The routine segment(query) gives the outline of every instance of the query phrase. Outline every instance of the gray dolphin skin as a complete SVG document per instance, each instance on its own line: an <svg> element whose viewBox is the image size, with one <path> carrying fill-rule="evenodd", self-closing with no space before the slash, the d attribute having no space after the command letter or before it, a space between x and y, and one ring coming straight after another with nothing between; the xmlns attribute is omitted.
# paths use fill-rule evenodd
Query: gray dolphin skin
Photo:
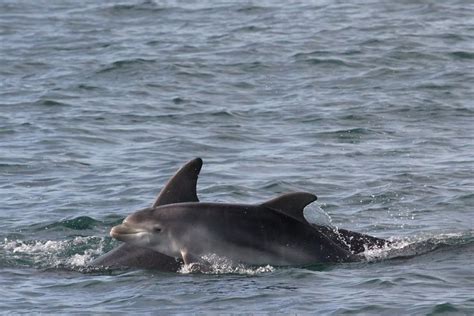
<svg viewBox="0 0 474 316"><path fill-rule="evenodd" d="M202 165L202 160L198 158L186 163L162 190L153 206L136 212L126 217L122 224L112 228L110 236L126 243L95 261L95 265L119 265L172 271L176 271L182 262L189 265L202 264L204 256L212 254L229 259L236 263L255 265L269 264L278 266L293 265L308 265L320 263L350 262L360 260L357 254L368 248L373 248L389 243L382 239L342 229L338 230L328 227L308 223L303 215L303 208L317 199L312 193L300 192L286 194L269 201L255 205L243 204L205 203L199 202L196 193L197 178Z"/></svg>
<svg viewBox="0 0 474 316"><path fill-rule="evenodd" d="M151 269L172 272L176 272L182 265L182 260L174 258L146 248L139 247L125 243L98 258L88 265L94 267L129 268ZM175 174L162 189L152 206L155 207L173 203L188 202L198 202L196 188L198 176L202 166L202 160L198 158L190 161L181 168Z"/></svg>

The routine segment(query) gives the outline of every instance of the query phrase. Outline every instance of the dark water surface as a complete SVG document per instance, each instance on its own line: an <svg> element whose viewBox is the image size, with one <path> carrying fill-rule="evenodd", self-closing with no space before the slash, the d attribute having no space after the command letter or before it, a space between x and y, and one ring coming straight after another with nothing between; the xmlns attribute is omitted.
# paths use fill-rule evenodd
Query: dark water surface
<svg viewBox="0 0 474 316"><path fill-rule="evenodd" d="M281 312L389 314L473 314L474 310L474 7L473 1L312 1L304 2L282 1L237 2L213 1L2 1L0 9L0 312L28 313L151 312ZM252 203L262 202L280 193L302 190L318 194L320 207L328 213L334 225L399 241L392 248L365 253L367 262L303 268L256 267L224 268L210 275L156 273L152 271L84 271L85 264L118 244L108 237L108 229L134 210L150 205L163 184L183 162L200 155L205 161L197 189L201 200Z"/></svg>

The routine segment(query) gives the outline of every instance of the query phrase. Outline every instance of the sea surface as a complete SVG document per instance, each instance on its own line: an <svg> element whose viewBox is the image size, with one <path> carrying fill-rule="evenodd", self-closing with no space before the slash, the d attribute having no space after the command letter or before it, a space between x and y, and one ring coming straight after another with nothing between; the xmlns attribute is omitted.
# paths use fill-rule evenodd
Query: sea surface
<svg viewBox="0 0 474 316"><path fill-rule="evenodd" d="M440 1L118 1L0 0L0 313L88 314L93 313L253 313L473 315L474 311L474 2L466 0ZM197 188L202 202L260 203L286 192L306 191L318 194L318 201L306 209L313 220L395 241L393 246L365 252L363 262L305 267L254 267L217 265L211 273L167 273L139 270L88 270L87 263L120 244L108 236L109 229L135 210L149 206L169 177L186 161L199 156L205 160Z"/></svg>

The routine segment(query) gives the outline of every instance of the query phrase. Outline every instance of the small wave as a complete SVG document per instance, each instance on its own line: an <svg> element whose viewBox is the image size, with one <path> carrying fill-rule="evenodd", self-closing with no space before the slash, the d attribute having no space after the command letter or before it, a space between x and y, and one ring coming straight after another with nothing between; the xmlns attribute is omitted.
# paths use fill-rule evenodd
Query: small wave
<svg viewBox="0 0 474 316"><path fill-rule="evenodd" d="M1 127L0 130L0 137L3 136L8 135L12 135L16 133L16 131L15 130L11 128Z"/></svg>
<svg viewBox="0 0 474 316"><path fill-rule="evenodd" d="M77 230L87 230L95 228L97 226L101 226L102 222L96 220L90 217L86 216L80 216L75 218L62 220L58 222L51 223L46 225L42 224L40 225L36 224L30 227L36 231L51 230L66 228Z"/></svg>
<svg viewBox="0 0 474 316"><path fill-rule="evenodd" d="M123 16L127 16L132 14L155 13L165 11L171 9L169 8L161 7L153 1L146 0L146 1L141 2L133 4L115 4L111 6L107 6L102 8L103 12L108 15L118 16L117 15Z"/></svg>
<svg viewBox="0 0 474 316"><path fill-rule="evenodd" d="M393 259L411 258L416 256L425 254L439 249L472 244L474 243L474 236L470 233L447 233L429 237L413 237L400 240L389 240L391 242L379 247L368 249L367 247L364 252L357 255L370 262Z"/></svg>
<svg viewBox="0 0 474 316"><path fill-rule="evenodd" d="M89 91L100 90L103 88L95 86L87 84L80 83L82 84L78 84L77 87L79 89Z"/></svg>
<svg viewBox="0 0 474 316"><path fill-rule="evenodd" d="M240 7L235 11L247 14L258 14L267 12L271 10L271 8L257 5L247 5L249 6Z"/></svg>
<svg viewBox="0 0 474 316"><path fill-rule="evenodd" d="M325 65L340 66L351 67L350 63L341 59L331 58L316 58L312 57L314 58L308 58L301 60L297 60L297 62L302 62L314 65L319 65L317 64Z"/></svg>
<svg viewBox="0 0 474 316"><path fill-rule="evenodd" d="M445 302L447 303L442 303L435 305L430 314L431 315L435 315L440 314L438 315L447 314L455 314L460 312L460 311L455 305Z"/></svg>
<svg viewBox="0 0 474 316"><path fill-rule="evenodd" d="M177 74L178 76L189 77L199 78L204 79L208 79L213 78L216 76L213 74L208 72L190 71L178 71Z"/></svg>
<svg viewBox="0 0 474 316"><path fill-rule="evenodd" d="M233 30L233 32L246 32L250 33L257 32L262 32L268 29L268 28L256 26L254 25L249 25L245 26L239 27Z"/></svg>
<svg viewBox="0 0 474 316"><path fill-rule="evenodd" d="M358 64L339 58L329 57L331 56L330 52L324 51L315 51L311 52L297 53L292 56L295 60L295 62L300 63L300 62L310 64L317 65L321 64L322 65L338 66L351 67L358 66ZM349 53L345 55L350 55Z"/></svg>
<svg viewBox="0 0 474 316"><path fill-rule="evenodd" d="M458 51L450 53L450 56L454 57L458 59L474 59L474 52L461 51Z"/></svg>
<svg viewBox="0 0 474 316"><path fill-rule="evenodd" d="M243 62L227 64L218 64L217 66L231 69L235 69L239 71L248 72L253 72L258 73L263 71L270 67L269 66L269 65L263 62L259 61L255 61L251 62ZM227 52L225 53L220 53L223 54L227 54Z"/></svg>
<svg viewBox="0 0 474 316"><path fill-rule="evenodd" d="M156 60L139 58L135 58L133 59L119 60L112 63L104 67L96 72L98 74L106 73L117 70L121 69L136 68L134 67L152 64L156 63Z"/></svg>
<svg viewBox="0 0 474 316"><path fill-rule="evenodd" d="M37 101L36 100L35 105L39 106L52 107L57 107L70 106L69 104L54 100L50 99L41 99Z"/></svg>
<svg viewBox="0 0 474 316"><path fill-rule="evenodd" d="M363 128L353 128L349 129L337 130L332 131L322 132L318 133L319 136L323 138L332 139L339 142L344 142L357 143L362 141L371 137L375 137L384 133L378 131L373 129Z"/></svg>

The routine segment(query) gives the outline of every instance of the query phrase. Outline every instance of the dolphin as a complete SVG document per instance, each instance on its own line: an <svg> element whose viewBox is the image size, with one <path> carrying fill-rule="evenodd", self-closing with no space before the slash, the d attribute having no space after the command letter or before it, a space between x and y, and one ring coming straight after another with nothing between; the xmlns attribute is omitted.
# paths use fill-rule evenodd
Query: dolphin
<svg viewBox="0 0 474 316"><path fill-rule="evenodd" d="M199 264L206 255L213 254L229 259L234 262L255 265L271 264L280 266L289 265L308 265L321 262L336 262L355 261L353 254L328 238L312 226L298 219L297 213L303 214L303 207L317 199L313 194L302 192L282 196L259 205L191 202L166 205L160 207L144 209L126 217L122 224L112 228L110 235L114 238L136 246L148 248L175 258L181 258L188 265Z"/></svg>
<svg viewBox="0 0 474 316"><path fill-rule="evenodd" d="M147 248L139 247L128 243L124 243L114 249L96 259L89 264L90 267L130 268L153 269L168 272L176 272L182 265L182 261ZM185 202L199 202L197 196L196 187L198 176L202 166L202 160L198 158L190 161L180 168L161 190L152 206L154 208L167 204Z"/></svg>
<svg viewBox="0 0 474 316"><path fill-rule="evenodd" d="M181 261L190 266L206 267L209 263L202 259L210 254L229 259L234 262L255 265L269 264L278 266L293 265L308 265L319 263L351 262L361 260L357 254L368 248L378 247L388 242L382 239L342 229L338 230L331 228L308 223L303 214L303 209L318 198L314 195L306 192L300 192L285 194L260 204L202 203L197 199L196 188L197 175L202 165L202 160L198 158L187 163L196 166L193 180L182 184L171 180L159 195L157 202L162 198L163 202L136 212L126 217L123 223L112 228L110 234L113 238L125 242L126 249L138 249L173 261L178 265Z"/></svg>

